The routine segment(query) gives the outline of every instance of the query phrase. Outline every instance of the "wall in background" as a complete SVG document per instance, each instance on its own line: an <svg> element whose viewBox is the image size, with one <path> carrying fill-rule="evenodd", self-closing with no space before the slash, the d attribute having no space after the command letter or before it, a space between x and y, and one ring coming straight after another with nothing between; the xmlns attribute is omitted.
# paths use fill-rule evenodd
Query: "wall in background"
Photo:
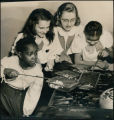
<svg viewBox="0 0 114 120"><path fill-rule="evenodd" d="M54 14L58 7L59 6L66 1L33 1L31 2L7 2L1 3L1 58L7 55L15 38L16 37L18 32L20 31L24 24L28 16L32 11L33 9L38 8L45 8ZM69 1L72 2L77 6L80 18L83 25L87 24L88 21L93 20L97 20L102 23L103 27L112 33L113 33L113 1Z"/></svg>

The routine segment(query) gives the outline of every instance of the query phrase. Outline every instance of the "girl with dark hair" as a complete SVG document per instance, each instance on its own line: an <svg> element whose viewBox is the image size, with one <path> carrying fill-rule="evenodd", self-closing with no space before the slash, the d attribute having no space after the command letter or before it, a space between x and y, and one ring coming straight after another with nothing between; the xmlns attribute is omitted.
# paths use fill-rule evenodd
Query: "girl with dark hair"
<svg viewBox="0 0 114 120"><path fill-rule="evenodd" d="M54 36L53 29L53 17L51 13L45 9L41 8L40 9L36 9L32 11L27 20L24 26L20 32L19 33L16 39L17 40L15 40L10 53L14 55L15 54L16 54L15 46L17 41L19 41L21 38L26 37L33 37L35 38L35 42L38 44L39 48L38 56L41 63L42 64L49 63L51 64L46 67L51 67L48 69L52 69L53 65L53 61L52 59L53 55L51 55L50 51L52 44ZM51 60L52 62L50 62Z"/></svg>
<svg viewBox="0 0 114 120"><path fill-rule="evenodd" d="M35 38L26 37L21 39L16 43L16 47L17 55L9 57L4 57L1 61L1 73L2 81L0 89L1 91L0 104L1 102L0 108L0 112L4 113L2 114L4 115L0 114L4 117L9 117L13 118L18 119L18 117L29 116L33 113L35 109L38 109L38 107L36 107L39 102L40 97L43 85L44 79L43 81L43 76L41 64L37 62L37 55L38 47L36 43L35 42Z"/></svg>
<svg viewBox="0 0 114 120"><path fill-rule="evenodd" d="M111 63L112 60L110 59L113 59L111 54L113 50L112 51L113 41L111 34L108 31L104 30L101 24L97 21L91 21L89 22L88 22L84 29L84 37L83 37L84 39L82 43L80 43L81 49L79 50L81 50L79 54L77 54L75 60L77 64L83 65L94 66L94 65L101 68L102 70L102 68L112 69L111 66L112 65L107 63ZM108 67L109 65L109 68Z"/></svg>
<svg viewBox="0 0 114 120"><path fill-rule="evenodd" d="M73 57L78 51L78 44L76 43L81 42L81 36L83 32L83 28L80 24L80 18L78 14L78 11L76 7L73 3L67 2L65 3L64 3L60 6L55 14L54 18L54 22L55 28L54 27L55 36L55 40L54 38L55 47L53 47L57 49L55 49L56 57L56 62L65 61L63 60L68 61L74 63L75 61L74 62L74 57Z"/></svg>

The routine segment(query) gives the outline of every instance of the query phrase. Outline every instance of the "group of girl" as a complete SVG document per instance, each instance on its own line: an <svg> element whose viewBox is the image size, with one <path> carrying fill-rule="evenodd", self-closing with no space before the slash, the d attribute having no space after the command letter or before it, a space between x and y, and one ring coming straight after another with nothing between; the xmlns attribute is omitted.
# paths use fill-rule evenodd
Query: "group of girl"
<svg viewBox="0 0 114 120"><path fill-rule="evenodd" d="M52 71L55 64L59 62L66 61L70 62L76 65L83 65L92 66L96 65L98 67L108 69L113 69L109 66L113 61L112 52L113 46L113 41L112 37L109 32L105 31L102 26L98 21L90 21L84 28L80 23L80 18L78 14L78 10L74 4L69 2L65 2L58 9L54 16L47 10L42 8L37 9L33 10L22 29L19 33L12 47L8 57L3 58L1 62L1 75L2 79L1 90L1 101L2 111L6 111L8 115L12 117L27 116L34 115L34 111L37 109L37 105L42 91L43 83L43 75L42 68L44 72L45 71ZM100 60L97 58L102 58ZM107 63L110 62L110 64Z"/></svg>

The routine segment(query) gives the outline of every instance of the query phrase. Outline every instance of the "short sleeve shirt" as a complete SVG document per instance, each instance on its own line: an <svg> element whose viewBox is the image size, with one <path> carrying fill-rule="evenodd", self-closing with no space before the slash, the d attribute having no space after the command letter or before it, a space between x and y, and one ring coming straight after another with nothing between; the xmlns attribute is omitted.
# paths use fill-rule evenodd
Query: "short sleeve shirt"
<svg viewBox="0 0 114 120"><path fill-rule="evenodd" d="M97 51L95 46L93 46L93 50L94 48L93 53L88 52L86 49L87 45L86 39L84 36L84 40L82 48L82 54L83 60L88 61L97 61L97 57L99 53L99 51ZM107 31L103 30L103 32L99 40L100 44L101 42L102 49L107 48L108 48L112 47L113 43L113 39L111 34Z"/></svg>

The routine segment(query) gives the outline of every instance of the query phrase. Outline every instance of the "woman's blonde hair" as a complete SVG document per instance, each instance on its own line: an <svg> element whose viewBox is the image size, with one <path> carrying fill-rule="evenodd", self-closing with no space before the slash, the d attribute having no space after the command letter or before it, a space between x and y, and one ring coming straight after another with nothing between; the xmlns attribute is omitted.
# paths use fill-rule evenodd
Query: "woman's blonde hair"
<svg viewBox="0 0 114 120"><path fill-rule="evenodd" d="M58 9L54 16L54 25L57 26L61 26L61 22L60 19L64 11L71 12L75 11L76 16L76 20L75 24L76 26L80 25L80 17L78 15L78 11L76 7L73 3L67 2L65 3L63 3Z"/></svg>

